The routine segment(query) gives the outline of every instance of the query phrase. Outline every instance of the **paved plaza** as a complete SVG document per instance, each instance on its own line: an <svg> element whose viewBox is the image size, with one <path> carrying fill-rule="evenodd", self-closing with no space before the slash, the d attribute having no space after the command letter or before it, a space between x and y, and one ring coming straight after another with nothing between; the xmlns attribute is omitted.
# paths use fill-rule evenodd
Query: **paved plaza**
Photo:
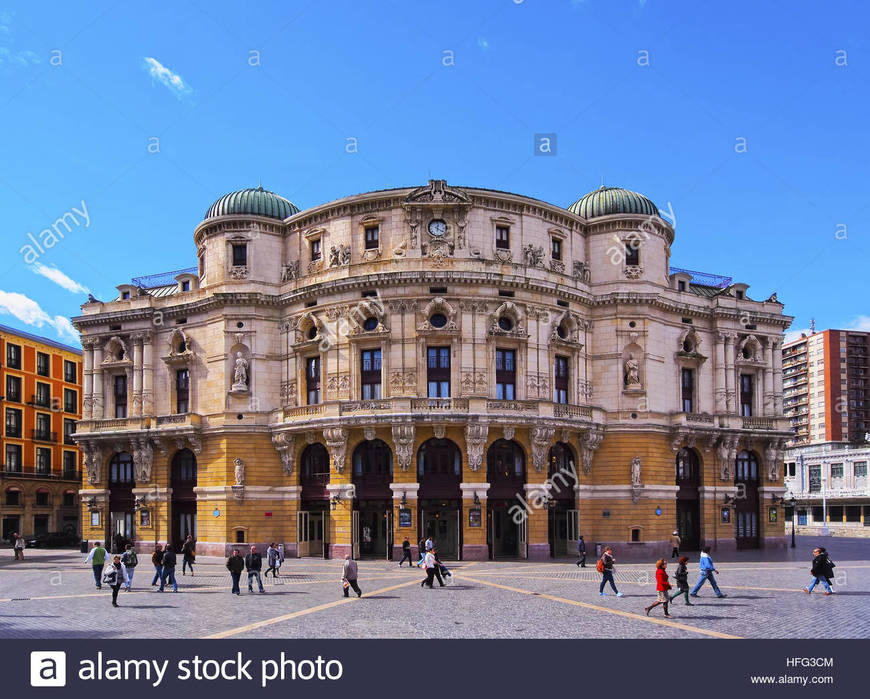
<svg viewBox="0 0 870 699"><path fill-rule="evenodd" d="M134 591L119 594L120 609L112 609L108 586L96 591L90 567L84 564L84 555L68 550L27 550L25 561L12 561L11 549L0 550L0 638L512 638L870 638L870 539L799 539L796 550L735 552L716 559L720 587L729 596L717 600L707 585L689 608L677 599L672 606L673 619L664 619L659 607L647 618L643 608L655 599L654 562L617 561L616 581L625 597L599 596L594 557L583 570L570 560L541 563L523 561L448 563L456 578L451 586L420 589L422 572L385 561L360 561L361 599L341 597L339 560L287 559L279 580L265 580L265 594L247 593L244 573L241 597L230 595L230 578L222 559L201 557L194 577L178 575L179 593L158 592L149 585L154 572L147 555L143 555L134 580ZM836 594L825 598L820 587L810 596L800 590L808 583L811 548L821 542L837 564ZM697 578L697 554L691 554L690 585Z"/></svg>

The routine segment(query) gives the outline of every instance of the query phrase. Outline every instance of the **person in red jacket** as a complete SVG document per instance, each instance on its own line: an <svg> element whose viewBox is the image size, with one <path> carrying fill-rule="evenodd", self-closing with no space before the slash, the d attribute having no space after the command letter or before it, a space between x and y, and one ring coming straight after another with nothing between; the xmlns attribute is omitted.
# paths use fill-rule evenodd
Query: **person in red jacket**
<svg viewBox="0 0 870 699"><path fill-rule="evenodd" d="M668 591L671 588L666 571L667 564L664 559L659 559L656 563L656 577L657 601L651 605L645 608L646 614L649 615L651 609L659 605L663 605L664 613L664 618L671 618L668 610L670 601Z"/></svg>

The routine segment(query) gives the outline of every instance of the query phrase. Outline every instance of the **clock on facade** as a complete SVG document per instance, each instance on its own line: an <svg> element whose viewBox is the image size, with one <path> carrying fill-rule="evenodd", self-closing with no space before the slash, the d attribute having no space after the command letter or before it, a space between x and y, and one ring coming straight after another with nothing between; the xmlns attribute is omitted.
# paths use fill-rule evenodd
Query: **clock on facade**
<svg viewBox="0 0 870 699"><path fill-rule="evenodd" d="M428 226L428 230L431 235L435 237L441 237L445 235L447 231L447 225L445 221L441 219L433 219Z"/></svg>

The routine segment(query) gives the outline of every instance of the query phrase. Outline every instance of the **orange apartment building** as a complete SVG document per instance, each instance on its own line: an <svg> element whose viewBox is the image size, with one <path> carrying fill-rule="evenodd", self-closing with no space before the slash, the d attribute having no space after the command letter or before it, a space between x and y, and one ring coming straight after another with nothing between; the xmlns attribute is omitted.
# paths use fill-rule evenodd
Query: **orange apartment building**
<svg viewBox="0 0 870 699"><path fill-rule="evenodd" d="M14 531L28 539L54 533L80 534L78 490L81 486L81 453L73 439L76 423L81 417L81 350L0 324L0 403L3 413L3 428L0 437L0 517L3 539L8 541Z"/></svg>

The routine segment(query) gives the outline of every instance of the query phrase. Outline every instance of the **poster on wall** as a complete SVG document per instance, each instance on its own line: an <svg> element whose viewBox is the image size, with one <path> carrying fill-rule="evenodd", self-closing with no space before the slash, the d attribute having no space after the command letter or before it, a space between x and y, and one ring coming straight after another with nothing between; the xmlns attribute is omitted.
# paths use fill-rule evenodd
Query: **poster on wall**
<svg viewBox="0 0 870 699"><path fill-rule="evenodd" d="M777 507L769 507L769 523L776 523L778 516Z"/></svg>
<svg viewBox="0 0 870 699"><path fill-rule="evenodd" d="M399 527L403 528L412 526L411 508L399 508Z"/></svg>
<svg viewBox="0 0 870 699"><path fill-rule="evenodd" d="M730 508L724 506L721 511L721 519L722 523L726 524L730 524Z"/></svg>
<svg viewBox="0 0 870 699"><path fill-rule="evenodd" d="M468 513L468 527L482 527L482 521L481 508L471 508Z"/></svg>

